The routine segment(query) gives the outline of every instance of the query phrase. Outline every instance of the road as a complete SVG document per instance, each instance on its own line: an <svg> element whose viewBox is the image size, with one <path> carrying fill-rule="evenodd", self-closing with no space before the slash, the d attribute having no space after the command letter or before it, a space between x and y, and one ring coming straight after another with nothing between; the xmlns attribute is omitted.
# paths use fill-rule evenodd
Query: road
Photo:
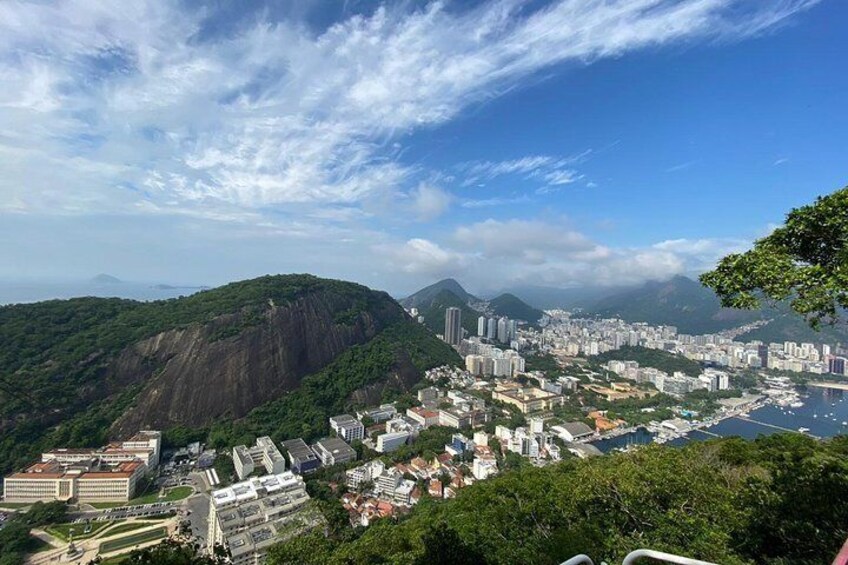
<svg viewBox="0 0 848 565"><path fill-rule="evenodd" d="M193 496L186 501L187 518L190 522L191 534L203 547L207 544L208 521L210 498L208 494L198 494Z"/></svg>

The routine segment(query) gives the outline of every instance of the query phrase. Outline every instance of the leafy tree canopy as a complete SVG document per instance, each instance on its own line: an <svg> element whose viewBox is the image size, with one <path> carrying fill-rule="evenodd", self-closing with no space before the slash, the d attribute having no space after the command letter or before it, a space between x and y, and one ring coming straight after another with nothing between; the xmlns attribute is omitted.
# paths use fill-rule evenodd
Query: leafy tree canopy
<svg viewBox="0 0 848 565"><path fill-rule="evenodd" d="M755 242L754 247L747 252L730 254L721 260L715 270L703 274L700 278L701 282L715 291L725 307L752 309L759 307L761 297L776 301L792 298L791 306L794 311L804 316L812 327L818 328L822 321L833 324L839 319L839 311L848 307L848 186L827 196L819 197L815 203L795 209L788 214L784 225L773 231L770 235Z"/></svg>

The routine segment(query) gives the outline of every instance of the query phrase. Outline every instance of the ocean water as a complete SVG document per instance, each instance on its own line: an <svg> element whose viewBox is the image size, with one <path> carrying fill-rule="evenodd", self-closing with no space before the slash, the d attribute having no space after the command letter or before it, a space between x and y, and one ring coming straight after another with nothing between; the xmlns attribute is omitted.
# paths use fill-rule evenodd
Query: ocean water
<svg viewBox="0 0 848 565"><path fill-rule="evenodd" d="M63 299L92 296L97 297L116 297L147 301L166 299L189 295L201 290L199 287L186 287L164 288L158 287L154 284L124 282L105 284L101 284L90 282L18 282L0 281L0 305L35 302L54 299Z"/></svg>
<svg viewBox="0 0 848 565"><path fill-rule="evenodd" d="M737 436L747 439L755 439L761 435L769 435L787 430L796 431L801 427L809 429L809 433L815 436L824 438L842 434L848 434L848 399L842 390L811 388L801 393L803 406L799 408L783 407L768 405L751 412L748 419L735 417L726 419L705 429L706 433L697 430L690 432L686 436L670 441L665 445L680 446L690 441L699 441L714 439L716 435L723 437ZM596 447L605 453L617 448L635 444L646 444L652 441L654 435L643 428L634 432L612 439L593 442Z"/></svg>

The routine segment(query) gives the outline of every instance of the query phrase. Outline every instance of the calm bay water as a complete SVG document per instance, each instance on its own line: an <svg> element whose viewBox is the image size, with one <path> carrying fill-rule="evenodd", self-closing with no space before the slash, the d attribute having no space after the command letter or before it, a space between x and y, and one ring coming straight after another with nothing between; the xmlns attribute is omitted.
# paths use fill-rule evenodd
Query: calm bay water
<svg viewBox="0 0 848 565"><path fill-rule="evenodd" d="M97 297L112 297L127 298L144 301L167 299L193 294L201 289L194 287L186 287L164 288L149 284L125 282L110 284L99 284L91 282L18 282L0 281L0 305L20 303L30 303L45 300L92 296Z"/></svg>
<svg viewBox="0 0 848 565"><path fill-rule="evenodd" d="M690 441L698 441L714 439L716 435L724 437L737 436L747 439L754 439L760 435L768 435L783 431L773 426L795 431L802 427L808 428L810 434L820 437L830 437L840 434L848 434L848 417L848 400L841 390L811 388L802 394L803 407L795 408L769 405L748 413L751 418L728 418L706 429L707 433L700 431L692 431L687 436L670 441L666 445L681 446ZM616 438L592 442L598 449L605 453L614 449L636 444L647 444L653 440L653 434L644 429L638 430Z"/></svg>

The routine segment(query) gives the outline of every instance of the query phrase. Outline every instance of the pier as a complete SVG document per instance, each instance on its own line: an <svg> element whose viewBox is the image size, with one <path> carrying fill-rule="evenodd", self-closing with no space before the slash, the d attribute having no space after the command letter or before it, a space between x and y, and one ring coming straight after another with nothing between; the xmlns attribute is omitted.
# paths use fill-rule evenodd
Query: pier
<svg viewBox="0 0 848 565"><path fill-rule="evenodd" d="M842 382L838 383L834 382L808 382L807 385L808 386L827 389L833 389L837 390L848 391L848 383Z"/></svg>
<svg viewBox="0 0 848 565"><path fill-rule="evenodd" d="M786 432L803 433L796 430L787 428L780 426L759 421L749 417L744 417L734 416L733 418L739 419L743 421L751 422L756 424ZM807 432L804 433L815 439L821 439L816 436Z"/></svg>

